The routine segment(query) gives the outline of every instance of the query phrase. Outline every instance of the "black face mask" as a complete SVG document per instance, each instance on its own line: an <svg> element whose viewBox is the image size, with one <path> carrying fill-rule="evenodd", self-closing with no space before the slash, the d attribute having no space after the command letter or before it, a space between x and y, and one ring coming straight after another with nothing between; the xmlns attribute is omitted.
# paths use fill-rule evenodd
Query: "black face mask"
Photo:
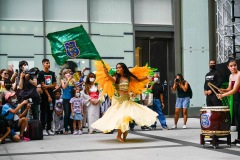
<svg viewBox="0 0 240 160"><path fill-rule="evenodd" d="M210 65L210 69L213 70L217 69L216 68L216 65Z"/></svg>

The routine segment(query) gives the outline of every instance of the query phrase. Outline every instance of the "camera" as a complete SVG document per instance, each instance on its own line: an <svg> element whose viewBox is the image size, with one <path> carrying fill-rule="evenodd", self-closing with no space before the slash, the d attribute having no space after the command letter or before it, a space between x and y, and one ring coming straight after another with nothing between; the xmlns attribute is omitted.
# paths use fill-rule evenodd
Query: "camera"
<svg viewBox="0 0 240 160"><path fill-rule="evenodd" d="M37 71L25 71L26 74L33 75L37 75Z"/></svg>
<svg viewBox="0 0 240 160"><path fill-rule="evenodd" d="M177 83L179 83L183 80L179 79L175 79L176 84Z"/></svg>
<svg viewBox="0 0 240 160"><path fill-rule="evenodd" d="M37 75L39 71L38 68L34 67L34 68L29 69L31 70L25 71L25 73L30 75L35 76Z"/></svg>

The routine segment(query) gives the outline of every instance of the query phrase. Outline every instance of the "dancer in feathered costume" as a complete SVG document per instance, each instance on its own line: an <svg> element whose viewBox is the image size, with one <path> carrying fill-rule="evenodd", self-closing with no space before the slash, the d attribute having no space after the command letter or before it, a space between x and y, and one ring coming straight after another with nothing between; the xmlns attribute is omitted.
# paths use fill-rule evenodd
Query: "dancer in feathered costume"
<svg viewBox="0 0 240 160"><path fill-rule="evenodd" d="M95 65L97 69L96 74L96 83L99 83L99 87L103 89L102 95L107 94L112 98L112 104L110 108L106 111L105 115L90 126L97 129L105 133L110 132L115 129L118 129L117 140L121 142L125 141L128 133L129 127L129 122L134 120L138 125L143 126L148 126L152 125L156 121L157 113L153 111L147 107L136 103L130 100L130 93L137 94L141 94L144 90L145 85L149 82L148 76L150 76L150 72L152 72L151 68L147 67L148 66L142 67L133 67L130 72L125 63L118 63L116 66L116 73L112 76L107 72L111 69L105 62L103 66L102 61L96 61Z"/></svg>

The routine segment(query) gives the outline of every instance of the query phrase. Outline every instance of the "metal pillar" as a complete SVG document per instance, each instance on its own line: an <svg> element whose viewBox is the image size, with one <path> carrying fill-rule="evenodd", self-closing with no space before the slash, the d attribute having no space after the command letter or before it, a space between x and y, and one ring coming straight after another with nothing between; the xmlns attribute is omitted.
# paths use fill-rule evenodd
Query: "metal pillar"
<svg viewBox="0 0 240 160"><path fill-rule="evenodd" d="M236 19L240 17L235 16L235 10L234 8L235 4L235 0L216 0L217 10L217 14L216 12L217 18L217 53L217 62L219 63L223 63L227 61L230 57L236 59L237 57L237 53L240 53L240 26L240 22L236 22Z"/></svg>

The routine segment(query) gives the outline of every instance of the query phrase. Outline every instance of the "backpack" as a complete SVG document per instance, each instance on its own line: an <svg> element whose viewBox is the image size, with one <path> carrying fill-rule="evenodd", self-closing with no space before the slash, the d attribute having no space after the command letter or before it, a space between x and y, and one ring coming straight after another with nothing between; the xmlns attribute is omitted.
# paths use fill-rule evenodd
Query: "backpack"
<svg viewBox="0 0 240 160"><path fill-rule="evenodd" d="M188 89L190 99L192 99L193 94L190 84L188 83L189 86Z"/></svg>

